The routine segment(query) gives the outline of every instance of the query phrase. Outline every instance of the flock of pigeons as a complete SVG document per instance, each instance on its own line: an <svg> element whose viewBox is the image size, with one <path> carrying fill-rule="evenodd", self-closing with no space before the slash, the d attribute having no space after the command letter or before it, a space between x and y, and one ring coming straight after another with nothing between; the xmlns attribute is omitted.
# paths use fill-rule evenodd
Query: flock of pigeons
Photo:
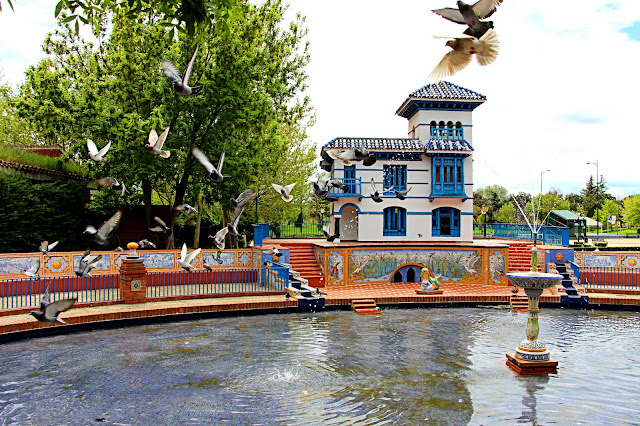
<svg viewBox="0 0 640 426"><path fill-rule="evenodd" d="M452 50L446 54L427 78L427 82L436 83L448 77L465 68L472 61L472 55L476 55L477 62L482 67L495 61L498 55L500 42L494 30L493 21L482 21L494 13L498 5L502 3L502 0L479 0L472 5L457 0L457 8L445 8L433 10L433 12L452 22L468 26L463 33L467 37L447 37L446 46L450 47Z"/></svg>

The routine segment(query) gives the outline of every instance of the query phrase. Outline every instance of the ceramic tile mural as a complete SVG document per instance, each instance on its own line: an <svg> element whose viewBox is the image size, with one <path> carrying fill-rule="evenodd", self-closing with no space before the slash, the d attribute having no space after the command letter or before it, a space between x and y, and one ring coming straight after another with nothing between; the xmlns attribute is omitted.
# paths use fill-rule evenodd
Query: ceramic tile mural
<svg viewBox="0 0 640 426"><path fill-rule="evenodd" d="M584 262L583 266L588 267L614 267L618 266L617 263L617 255L584 255Z"/></svg>
<svg viewBox="0 0 640 426"><path fill-rule="evenodd" d="M638 268L640 263L640 258L639 256L634 254L635 255L625 255L621 256L621 260L622 266L629 268Z"/></svg>
<svg viewBox="0 0 640 426"><path fill-rule="evenodd" d="M84 252L69 252L67 253L57 253L50 259L39 253L9 254L0 254L0 278L23 278L24 270L31 266L35 259L39 259L41 264L40 275L45 276L58 276L73 275L75 267ZM139 256L143 258L148 271L178 270L176 259L180 257L180 250L138 250ZM259 266L260 251L249 251L245 249L229 249L223 251L221 255L223 263L212 262L213 267L236 267ZM94 251L92 255L102 254L103 257L91 274L95 275L107 273L117 273L123 259L127 256L128 252ZM203 256L215 255L217 250L207 249L202 251L194 261L194 266L201 269Z"/></svg>
<svg viewBox="0 0 640 426"><path fill-rule="evenodd" d="M329 277L328 285L344 285L343 260L343 254L339 251L331 251L328 257L328 279Z"/></svg>
<svg viewBox="0 0 640 426"><path fill-rule="evenodd" d="M585 252L575 251L574 254L575 263L582 267L615 267L638 268L640 261L640 256L632 252Z"/></svg>
<svg viewBox="0 0 640 426"><path fill-rule="evenodd" d="M324 267L325 262L324 259L324 250L320 249L316 247L315 249L314 247L314 254L316 261L316 262L320 268L321 272L324 276L325 272Z"/></svg>
<svg viewBox="0 0 640 426"><path fill-rule="evenodd" d="M489 278L493 284L504 283L506 279L505 280L504 274L506 270L506 259L504 253L498 250L489 250Z"/></svg>

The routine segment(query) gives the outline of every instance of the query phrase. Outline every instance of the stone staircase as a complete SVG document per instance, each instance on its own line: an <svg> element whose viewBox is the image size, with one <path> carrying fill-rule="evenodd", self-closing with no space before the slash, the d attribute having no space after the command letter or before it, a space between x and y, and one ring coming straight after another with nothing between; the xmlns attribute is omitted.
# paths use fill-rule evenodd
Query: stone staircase
<svg viewBox="0 0 640 426"><path fill-rule="evenodd" d="M531 269L531 249L533 246L533 242L521 241L509 241L509 249L508 253L509 259L507 272L527 271ZM540 265L543 265L544 261L545 260L541 259Z"/></svg>
<svg viewBox="0 0 640 426"><path fill-rule="evenodd" d="M581 305L588 305L589 301L589 296L580 293L585 293L585 290L577 284L577 279L574 275L573 272L568 263L548 263L548 269L550 273L556 273L563 276L560 286L556 286L556 288L561 297L561 304L574 306Z"/></svg>
<svg viewBox="0 0 640 426"><path fill-rule="evenodd" d="M374 299L355 299L351 301L351 307L353 311L360 315L374 315L378 316L383 314L378 308Z"/></svg>
<svg viewBox="0 0 640 426"><path fill-rule="evenodd" d="M324 277L316 260L312 243L304 241L288 241L284 242L279 242L278 245L289 250L289 262L292 268L299 273L299 275L308 281L308 285L316 288L325 286Z"/></svg>
<svg viewBox="0 0 640 426"><path fill-rule="evenodd" d="M510 300L510 305L512 309L516 312L528 312L528 298L521 289L518 293L512 293Z"/></svg>

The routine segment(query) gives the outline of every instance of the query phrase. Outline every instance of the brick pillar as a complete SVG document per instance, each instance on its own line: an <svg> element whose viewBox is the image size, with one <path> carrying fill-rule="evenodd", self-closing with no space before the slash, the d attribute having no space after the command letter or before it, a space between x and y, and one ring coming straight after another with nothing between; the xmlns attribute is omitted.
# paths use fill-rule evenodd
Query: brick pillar
<svg viewBox="0 0 640 426"><path fill-rule="evenodd" d="M137 245L126 258L123 258L120 268L120 297L125 304L142 303L146 302L147 271L142 258L137 257L135 250L138 244L129 243Z"/></svg>

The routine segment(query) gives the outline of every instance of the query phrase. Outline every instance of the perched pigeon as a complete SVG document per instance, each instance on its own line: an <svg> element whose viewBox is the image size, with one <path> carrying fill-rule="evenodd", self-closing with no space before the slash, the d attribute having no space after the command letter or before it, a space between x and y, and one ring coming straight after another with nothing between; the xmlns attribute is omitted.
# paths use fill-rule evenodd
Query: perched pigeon
<svg viewBox="0 0 640 426"><path fill-rule="evenodd" d="M137 243L140 249L156 249L157 245L147 239L145 239L138 241L138 243Z"/></svg>
<svg viewBox="0 0 640 426"><path fill-rule="evenodd" d="M408 189L401 191L395 190L392 188L389 190L393 190L393 191L398 199L403 200L407 199L406 198L406 194L410 191L412 187L409 187Z"/></svg>
<svg viewBox="0 0 640 426"><path fill-rule="evenodd" d="M478 0L475 4L471 5L465 3L461 1L457 1L458 8L447 8L432 10L435 13L450 21L469 26L463 33L479 39L490 29L494 28L492 21L480 21L490 16L495 12L497 7L503 0Z"/></svg>
<svg viewBox="0 0 640 426"><path fill-rule="evenodd" d="M216 233L215 236L209 236L209 238L213 239L215 245L218 249L219 250L223 250L225 247L225 240L226 236L229 231L229 229L225 226Z"/></svg>
<svg viewBox="0 0 640 426"><path fill-rule="evenodd" d="M111 177L106 177L108 178L100 178L96 180L96 183L104 187L116 189L114 190L120 190L122 197L125 193L125 184L117 181L116 179Z"/></svg>
<svg viewBox="0 0 640 426"><path fill-rule="evenodd" d="M282 197L282 198L285 202L289 202L293 200L293 198L290 194L290 193L296 184L295 181L294 183L284 186L284 187L280 185L273 183L272 182L272 186Z"/></svg>
<svg viewBox="0 0 640 426"><path fill-rule="evenodd" d="M30 314L40 322L55 322L57 321L66 324L66 322L58 317L59 313L66 311L72 307L76 300L75 298L59 300L52 303L50 301L49 285L47 287L40 303L40 311L31 311Z"/></svg>
<svg viewBox="0 0 640 426"><path fill-rule="evenodd" d="M181 256L179 260L178 259L178 264L184 269L189 272L193 269L192 262L195 257L200 253L201 249L202 248L198 248L192 251L191 253L187 254L187 248L186 243L184 243L181 252Z"/></svg>
<svg viewBox="0 0 640 426"><path fill-rule="evenodd" d="M91 139L87 139L87 145L90 157L94 160L98 162L108 162L104 157L107 153L111 145L111 142L108 142L102 149L98 150L95 144Z"/></svg>
<svg viewBox="0 0 640 426"><path fill-rule="evenodd" d="M328 242L335 242L336 239L339 239L339 232L337 232L333 235L330 234L327 229L323 229L323 232Z"/></svg>
<svg viewBox="0 0 640 426"><path fill-rule="evenodd" d="M93 241L100 245L105 246L108 244L110 238L118 226L120 222L122 215L122 210L118 210L113 216L102 224L98 230L89 224L84 232L92 235Z"/></svg>
<svg viewBox="0 0 640 426"><path fill-rule="evenodd" d="M163 145L167 137L170 128L168 126L164 131L159 137L154 129L151 130L149 134L148 141L149 143L145 145L145 148L149 149L152 153L158 155L163 158L169 158L170 152L166 150L162 150Z"/></svg>
<svg viewBox="0 0 640 426"><path fill-rule="evenodd" d="M351 165L353 161L363 161L364 166L370 166L374 164L377 160L377 154L373 153L368 150L361 144L360 147L352 149L344 150L339 150L335 149L326 151L331 158L341 161L344 165Z"/></svg>
<svg viewBox="0 0 640 426"><path fill-rule="evenodd" d="M371 182L373 193L370 195L374 202L379 203L383 201L378 190L376 188L374 179L372 177Z"/></svg>
<svg viewBox="0 0 640 426"><path fill-rule="evenodd" d="M202 89L202 85L199 85L191 87L188 85L190 77L192 73L194 63L198 49L197 45L193 55L187 66L184 77L173 63L164 59L161 61L163 70L165 74L172 82L174 90L179 94L185 96L195 95L199 94Z"/></svg>
<svg viewBox="0 0 640 426"><path fill-rule="evenodd" d="M102 255L92 256L90 254L90 250L91 249L87 248L75 269L75 274L80 277L86 277L90 276L90 272L98 263L102 259Z"/></svg>
<svg viewBox="0 0 640 426"><path fill-rule="evenodd" d="M49 251L53 250L57 245L58 241L52 242L54 243L49 244L48 241L42 241L40 246L39 247L39 251L43 253L47 258L51 258L50 254L49 256Z"/></svg>
<svg viewBox="0 0 640 426"><path fill-rule="evenodd" d="M494 29L489 29L480 39L472 38L456 38L447 41L446 45L454 50L447 53L427 78L428 82L437 83L463 69L471 62L472 57L475 53L479 66L484 66L493 62L497 59L500 44Z"/></svg>
<svg viewBox="0 0 640 426"><path fill-rule="evenodd" d="M171 230L170 229L162 219L157 216L154 216L154 220L155 220L157 224L158 225L152 228L149 228L150 231L157 233L167 233Z"/></svg>
<svg viewBox="0 0 640 426"><path fill-rule="evenodd" d="M234 209L238 207L238 206L243 207L244 207L254 198L256 194L254 193L256 192L251 189L247 189L236 198L231 198L230 201L231 201L234 208Z"/></svg>
<svg viewBox="0 0 640 426"><path fill-rule="evenodd" d="M218 184L224 182L230 181L232 177L222 175L222 167L224 162L224 158L226 149L226 144L220 157L218 166L219 167L215 168L206 155L196 147L192 147L192 153L197 160L202 164L209 173L214 183Z"/></svg>
<svg viewBox="0 0 640 426"><path fill-rule="evenodd" d="M34 262L32 264L28 269L24 270L24 273L32 279L34 280L38 280L40 278L39 273L40 265L40 261L37 257Z"/></svg>
<svg viewBox="0 0 640 426"><path fill-rule="evenodd" d="M272 255L272 260L278 262L281 257L282 257L283 253L279 251L276 247L271 248L273 249L263 251L263 253L268 255Z"/></svg>
<svg viewBox="0 0 640 426"><path fill-rule="evenodd" d="M174 210L179 211L186 211L190 214L195 214L199 212L193 207L188 204L182 204L175 207L174 206Z"/></svg>

